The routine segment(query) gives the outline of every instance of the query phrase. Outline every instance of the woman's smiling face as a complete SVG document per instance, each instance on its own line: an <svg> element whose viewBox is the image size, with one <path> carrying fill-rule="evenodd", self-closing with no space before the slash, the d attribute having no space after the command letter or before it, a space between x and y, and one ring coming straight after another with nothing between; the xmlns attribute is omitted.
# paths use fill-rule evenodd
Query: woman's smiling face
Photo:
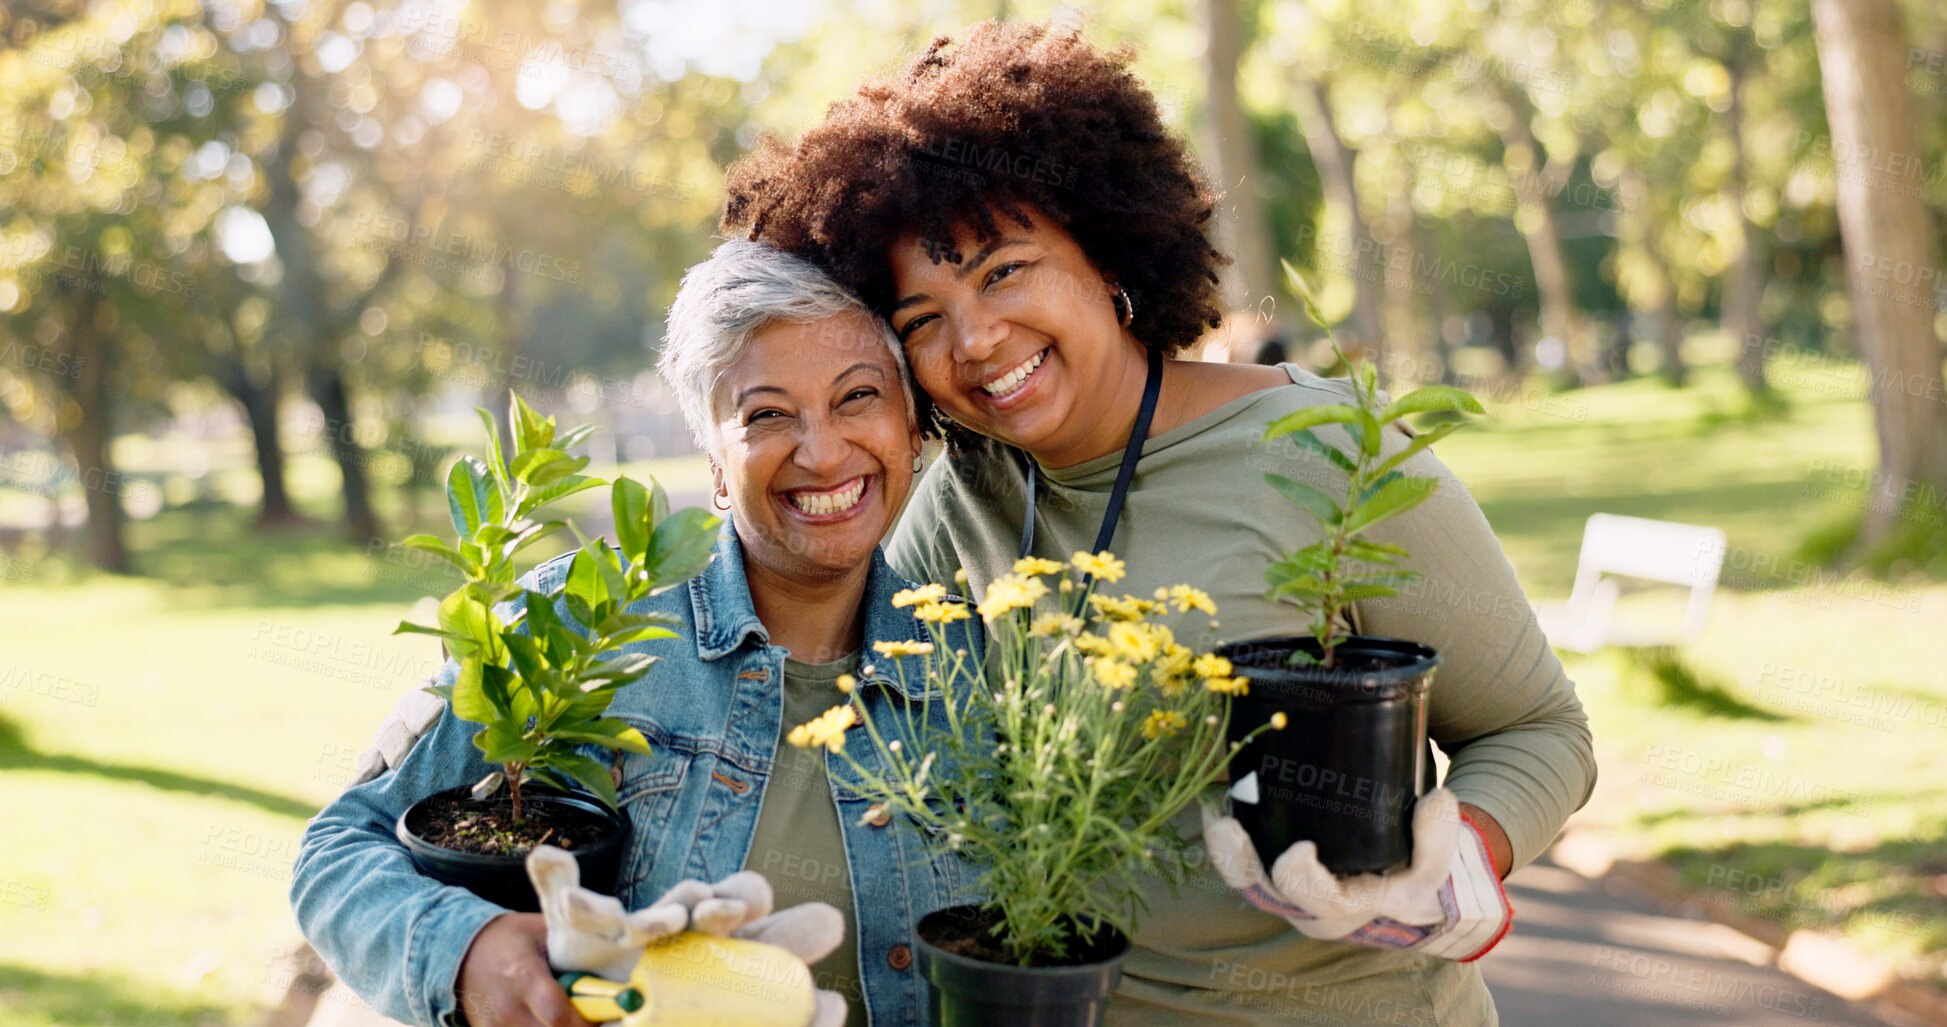
<svg viewBox="0 0 1947 1027"><path fill-rule="evenodd" d="M1113 289L1069 233L1029 207L1030 227L1004 215L996 218L1000 234L983 242L969 225L957 228L951 245L962 261L932 260L934 246L912 233L900 237L887 253L897 299L889 320L902 340L916 381L941 408L966 428L1029 451L1048 466L1069 466L1100 454L1105 419L1089 415L1102 395L1134 383L1139 389L1146 364L1141 345L1119 325ZM1121 441L1109 436L1109 449Z"/></svg>
<svg viewBox="0 0 1947 1027"><path fill-rule="evenodd" d="M910 491L921 443L898 367L880 329L868 315L860 311L808 323L775 322L761 329L717 385L715 432L722 480L747 560L785 577L822 581L858 569L887 532Z"/></svg>

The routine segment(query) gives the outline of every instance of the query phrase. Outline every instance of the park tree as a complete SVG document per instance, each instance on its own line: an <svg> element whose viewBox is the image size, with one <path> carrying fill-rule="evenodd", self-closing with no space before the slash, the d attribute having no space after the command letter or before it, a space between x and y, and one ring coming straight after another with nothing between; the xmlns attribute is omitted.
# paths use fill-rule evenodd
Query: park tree
<svg viewBox="0 0 1947 1027"><path fill-rule="evenodd" d="M1881 471L1873 478L1862 540L1871 545L1891 538L1914 497L1947 497L1947 385L1943 384L1943 349L1934 324L1941 287L1937 230L1925 191L1923 152L1904 72L1908 51L1896 0L1813 0L1812 7L1831 144L1838 180L1837 207L1844 244L1857 345L1869 369Z"/></svg>

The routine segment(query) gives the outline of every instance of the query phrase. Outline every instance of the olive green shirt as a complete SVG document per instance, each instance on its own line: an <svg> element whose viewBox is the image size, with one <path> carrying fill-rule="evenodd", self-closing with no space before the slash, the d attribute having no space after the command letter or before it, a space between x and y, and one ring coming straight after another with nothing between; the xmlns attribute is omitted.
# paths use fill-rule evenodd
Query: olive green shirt
<svg viewBox="0 0 1947 1027"><path fill-rule="evenodd" d="M1429 733L1451 760L1445 785L1492 816L1508 832L1516 867L1534 859L1591 792L1595 770L1586 718L1478 504L1429 451L1404 464L1405 473L1438 477L1437 495L1366 536L1407 548L1406 567L1424 575L1394 598L1362 602L1352 615L1362 633L1415 640L1436 647L1442 658L1429 698ZM1334 1024L1475 1025L1498 1022L1477 966L1308 938L1236 896L1208 867L1199 848L1195 865L1173 896L1160 877L1144 888L1149 911L1142 920L1108 1021L1116 1025L1322 1023ZM1260 391L1147 440L1110 550L1127 562L1127 577L1101 590L1147 597L1159 586L1190 584L1211 593L1219 612L1205 648L1226 641L1299 634L1305 623L1295 608L1265 600L1264 568L1283 554L1318 539L1318 524L1263 481L1272 472L1343 495L1344 474L1286 438L1264 444L1261 431L1273 419L1300 408L1353 401L1348 384L1284 365L1294 384ZM893 567L913 580L936 581L976 597L1016 560L1026 491L1022 456L988 445L940 459L924 474L886 550ZM1033 553L1062 561L1093 545L1121 459L1119 451L1072 467L1041 471ZM1349 453L1352 441L1335 427L1319 435ZM1404 431L1386 433L1385 452L1396 452L1409 438ZM1199 832L1193 809L1177 822L1186 835Z"/></svg>
<svg viewBox="0 0 1947 1027"><path fill-rule="evenodd" d="M786 658L784 673L784 701L780 738L772 770L765 783L761 808L744 868L763 873L772 885L777 910L816 900L830 904L844 914L845 942L812 969L816 987L843 995L849 1005L847 1027L865 1027L867 1021L858 954L857 914L837 805L830 787L823 748L799 749L782 740L790 730L847 701L835 684L841 674L857 672L857 653L831 663L812 664Z"/></svg>

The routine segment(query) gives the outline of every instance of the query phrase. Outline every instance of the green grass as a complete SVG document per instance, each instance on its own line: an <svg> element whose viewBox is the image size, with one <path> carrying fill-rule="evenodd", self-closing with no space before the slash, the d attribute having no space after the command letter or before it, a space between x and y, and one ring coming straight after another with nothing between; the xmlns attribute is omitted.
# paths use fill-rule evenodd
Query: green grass
<svg viewBox="0 0 1947 1027"><path fill-rule="evenodd" d="M124 442L129 467L154 475L173 505L130 529L144 578L93 577L58 559L30 563L0 590L0 786L10 800L0 861L0 1023L25 1027L248 1025L277 1000L288 975L277 962L299 938L287 904L288 867L307 816L332 797L385 712L437 657L430 640L389 635L417 598L449 587L444 573L343 539L331 522L333 474L321 457L294 460L293 481L311 527L267 535L251 532L242 503L255 497L239 446L218 451L205 475L181 463L181 448ZM1441 445L1442 456L1474 490L1534 598L1566 596L1585 517L1601 510L1722 526L1734 555L1704 637L1667 660L1608 653L1569 661L1594 725L1603 777L1580 821L1634 855L1666 857L1708 892L1787 925L1838 930L1902 959L1911 975L1938 979L1947 937L1947 788L1936 757L1947 737L1946 587L1913 580L1884 585L1791 563L1808 541L1841 536L1855 511L1824 469L1872 466L1871 412L1858 400L1787 386L1782 418L1746 417L1732 378L1705 370L1694 388L1675 392L1647 380L1551 396L1523 394ZM695 457L636 465L694 503L708 493L707 469ZM431 498L420 498L417 517L389 490L382 508L395 538L414 526L444 532ZM1824 676L1870 704L1863 708L1795 690L1800 675ZM1685 774L1690 755L1714 770Z"/></svg>

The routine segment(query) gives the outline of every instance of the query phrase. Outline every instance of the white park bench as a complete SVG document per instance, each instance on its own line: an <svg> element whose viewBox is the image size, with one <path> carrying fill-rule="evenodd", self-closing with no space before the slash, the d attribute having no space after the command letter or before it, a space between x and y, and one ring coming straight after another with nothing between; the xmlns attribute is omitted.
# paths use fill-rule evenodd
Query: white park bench
<svg viewBox="0 0 1947 1027"><path fill-rule="evenodd" d="M1702 630L1727 547L1726 535L1721 529L1618 515L1597 513L1587 520L1572 592L1566 603L1537 604L1536 611L1541 628L1554 647L1585 653L1607 646L1644 647L1681 645L1695 639ZM1644 619L1617 615L1622 586L1620 578L1688 587L1689 595L1680 623L1673 618Z"/></svg>

